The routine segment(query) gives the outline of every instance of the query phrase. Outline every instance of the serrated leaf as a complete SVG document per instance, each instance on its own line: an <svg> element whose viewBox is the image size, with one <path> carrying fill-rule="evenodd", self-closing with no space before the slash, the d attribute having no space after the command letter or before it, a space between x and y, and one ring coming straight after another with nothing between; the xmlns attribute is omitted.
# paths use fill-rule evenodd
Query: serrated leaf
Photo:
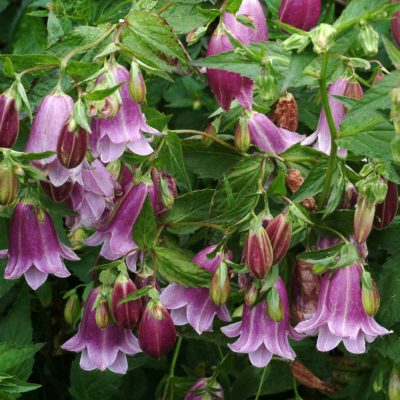
<svg viewBox="0 0 400 400"><path fill-rule="evenodd" d="M123 82L109 88L97 90L87 93L84 94L84 98L89 101L99 101L104 99L109 96L113 93L117 91L125 82Z"/></svg>
<svg viewBox="0 0 400 400"><path fill-rule="evenodd" d="M152 205L148 196L144 203L140 213L137 219L133 229L133 238L136 244L141 248L153 248L157 234L157 224Z"/></svg>
<svg viewBox="0 0 400 400"><path fill-rule="evenodd" d="M9 343L0 343L0 372L7 372L11 369L33 358L34 354L44 346L42 344L28 345L20 345Z"/></svg>
<svg viewBox="0 0 400 400"><path fill-rule="evenodd" d="M178 251L162 247L158 247L154 249L156 260L157 272L165 279L169 282L174 282L186 287L203 287L208 288L211 280L211 274L206 270L200 267L188 258Z"/></svg>
<svg viewBox="0 0 400 400"><path fill-rule="evenodd" d="M64 31L61 24L59 20L55 14L51 9L47 20L48 40L48 47L50 47L54 44L64 35Z"/></svg>
<svg viewBox="0 0 400 400"><path fill-rule="evenodd" d="M15 394L28 392L37 389L41 387L41 385L25 382L10 375L0 374L0 393L4 392L5 393Z"/></svg>
<svg viewBox="0 0 400 400"><path fill-rule="evenodd" d="M3 67L3 72L7 77L12 78L15 76L15 72L13 64L10 58L6 56Z"/></svg>
<svg viewBox="0 0 400 400"><path fill-rule="evenodd" d="M98 71L102 68L103 64L100 62L86 62L82 61L71 60L68 64L65 71L67 75L77 81L83 81L95 76Z"/></svg>
<svg viewBox="0 0 400 400"><path fill-rule="evenodd" d="M119 305L132 301L136 300L142 297L147 295L149 291L154 287L151 286L146 286L136 290L125 297L118 303Z"/></svg>
<svg viewBox="0 0 400 400"><path fill-rule="evenodd" d="M142 111L145 115L147 124L161 132L162 131L166 128L168 123L172 117L172 115L167 115L163 113L152 107L150 107L142 106Z"/></svg>

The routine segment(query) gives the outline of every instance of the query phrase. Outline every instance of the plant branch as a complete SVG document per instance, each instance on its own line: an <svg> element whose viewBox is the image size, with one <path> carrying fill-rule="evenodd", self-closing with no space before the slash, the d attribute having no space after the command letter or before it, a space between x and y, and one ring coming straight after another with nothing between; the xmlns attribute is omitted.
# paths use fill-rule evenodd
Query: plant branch
<svg viewBox="0 0 400 400"><path fill-rule="evenodd" d="M257 392L255 399L256 400L258 400L261 394L263 385L265 380L267 371L268 369L268 365L265 367L264 368L261 377Z"/></svg>

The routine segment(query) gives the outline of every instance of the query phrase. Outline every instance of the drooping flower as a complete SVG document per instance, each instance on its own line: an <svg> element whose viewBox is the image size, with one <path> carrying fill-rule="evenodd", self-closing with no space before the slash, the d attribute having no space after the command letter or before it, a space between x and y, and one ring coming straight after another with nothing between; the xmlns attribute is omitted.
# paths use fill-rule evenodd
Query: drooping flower
<svg viewBox="0 0 400 400"><path fill-rule="evenodd" d="M150 300L147 304L140 323L138 337L140 346L143 351L144 352L154 357L158 358L172 350L176 340L176 329L170 314L160 300Z"/></svg>
<svg viewBox="0 0 400 400"><path fill-rule="evenodd" d="M122 198L118 202L115 206L113 211L107 220L97 228L95 233L84 241L90 246L96 246L102 244L100 255L110 260L114 260L125 256L130 253L126 260L128 266L131 270L135 269L136 256L133 251L138 247L132 238L132 230L136 220L140 212L147 195L151 186L143 181L136 185L131 183L130 187Z"/></svg>
<svg viewBox="0 0 400 400"><path fill-rule="evenodd" d="M225 335L232 338L240 335L239 339L232 344L228 345L231 350L238 353L244 353L249 355L250 362L255 366L260 368L266 366L270 361L273 355L281 357L287 360L294 360L295 354L288 342L288 337L298 338L292 330L289 324L289 308L287 294L285 286L281 278L279 278L274 287L278 292L283 311L283 318L278 322L273 321L268 314L268 305L266 301L262 301L253 307L246 305L244 307L242 320L222 328L221 329Z"/></svg>
<svg viewBox="0 0 400 400"><path fill-rule="evenodd" d="M69 276L70 274L63 262L63 258L70 260L79 260L79 257L59 240L50 216L47 212L35 208L32 204L21 202L15 207L11 222L9 234L9 249L2 252L2 256L8 255L8 263L6 267L4 275L5 279L18 279L23 273L28 284L35 290L45 282L49 274L53 274L58 277L64 278Z"/></svg>
<svg viewBox="0 0 400 400"><path fill-rule="evenodd" d="M356 354L360 354L365 352L365 341L370 342L374 341L377 337L391 332L377 324L373 317L367 315L363 307L360 281L361 275L361 269L359 265L354 264L347 267L336 270L331 278L329 273L325 273L322 278L317 310L310 318L298 324L295 328L297 332L312 336L318 335L317 348L320 351L329 351L338 346L341 341L349 352Z"/></svg>
<svg viewBox="0 0 400 400"><path fill-rule="evenodd" d="M98 223L106 211L113 207L114 191L118 186L109 170L104 166L100 160L94 160L90 165L87 161L82 164L82 183L77 182L74 186L70 197L67 202L72 210L79 214L74 217L67 217L67 223L74 231L80 226L91 227Z"/></svg>
<svg viewBox="0 0 400 400"><path fill-rule="evenodd" d="M209 382L209 378L200 378L194 383L186 395L184 400L200 400L204 399L206 394L208 396L207 399L212 400L224 400L224 393L221 386L218 382Z"/></svg>
<svg viewBox="0 0 400 400"><path fill-rule="evenodd" d="M295 144L301 142L304 138L304 136L294 132L292 132L282 128L278 128L266 115L253 111L249 113L249 116L247 122L250 132L251 142L259 148L260 150L271 153L279 154Z"/></svg>
<svg viewBox="0 0 400 400"><path fill-rule="evenodd" d="M128 367L126 355L133 355L142 352L136 338L130 330L114 325L109 325L104 328L99 328L96 323L95 311L92 308L98 294L98 288L91 291L86 303L82 321L80 323L78 333L62 345L62 349L74 352L81 352L80 367L84 370L88 371L98 369L102 371L108 369L113 372L122 374L126 373Z"/></svg>
<svg viewBox="0 0 400 400"><path fill-rule="evenodd" d="M321 7L321 0L283 0L280 7L279 12L279 17L282 22L303 30L308 31L314 27L317 23L319 19L320 15Z"/></svg>
<svg viewBox="0 0 400 400"><path fill-rule="evenodd" d="M0 97L0 147L4 147L9 148L13 146L16 141L18 137L19 129L19 114L13 97L6 93L3 93Z"/></svg>
<svg viewBox="0 0 400 400"><path fill-rule="evenodd" d="M211 331L214 318L217 316L224 321L230 321L229 311L225 305L218 306L213 303L210 297L208 288L186 288L177 284L173 283L165 288L161 294L160 298L164 305L171 310L171 316L176 326L190 324L196 331L199 334L206 331ZM196 264L210 272L214 273L217 269L223 260L221 254L217 253L213 258L208 259L207 254L211 253L216 249L216 245L212 245L207 247L198 253L193 259ZM228 251L227 258L231 257Z"/></svg>
<svg viewBox="0 0 400 400"><path fill-rule="evenodd" d="M268 40L268 30L265 16L261 5L258 0L244 0L235 16L235 15L225 12L219 24L212 35L208 46L207 55L210 56L225 52L232 51L233 47L225 30L226 30L237 40L246 45L262 41ZM209 84L219 104L225 110L229 110L232 100L236 98L241 105L246 109L250 109L252 104L253 88L253 83L251 79L243 77L236 73L215 69L207 69L207 72ZM242 16L248 18L254 27L249 27L239 22L235 17Z"/></svg>
<svg viewBox="0 0 400 400"><path fill-rule="evenodd" d="M329 99L328 99L332 116L336 129L339 130L340 125L344 118L345 114L345 107L341 102L333 97L333 95L344 96L350 80L344 78L340 78L331 85L328 91ZM331 150L331 138L329 126L327 120L326 114L324 109L322 109L319 120L318 126L316 131L302 142L303 145L309 145L314 143L314 147L323 152L329 155ZM347 153L345 149L338 149L338 155L345 156Z"/></svg>
<svg viewBox="0 0 400 400"><path fill-rule="evenodd" d="M146 124L145 118L138 104L131 99L129 92L129 71L124 67L118 64L109 66L110 72L113 76L116 84L123 83L122 87L119 90L122 101L121 106L115 116L107 119L99 118L93 118L92 125L92 133L90 136L90 143L92 151L95 156L99 156L102 161L106 163L111 162L119 158L127 148L135 154L144 155L152 154L153 150L149 144L149 140L144 135L144 131L153 135L157 135L160 133ZM104 80L104 77L99 78Z"/></svg>

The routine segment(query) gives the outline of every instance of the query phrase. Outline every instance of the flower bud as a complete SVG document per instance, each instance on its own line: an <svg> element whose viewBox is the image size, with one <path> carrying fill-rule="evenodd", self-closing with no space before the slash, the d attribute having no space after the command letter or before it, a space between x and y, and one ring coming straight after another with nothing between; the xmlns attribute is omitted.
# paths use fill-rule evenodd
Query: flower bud
<svg viewBox="0 0 400 400"><path fill-rule="evenodd" d="M358 39L366 56L370 57L375 55L378 53L379 35L373 28L370 24L364 24L361 28L358 37Z"/></svg>
<svg viewBox="0 0 400 400"><path fill-rule="evenodd" d="M388 186L385 180L381 178L375 180L371 186L371 191L374 197L375 201L379 204L383 203L386 197L388 189Z"/></svg>
<svg viewBox="0 0 400 400"><path fill-rule="evenodd" d="M319 19L320 15L321 5L321 0L283 0L280 7L279 12L279 18L282 22L303 30L308 31L314 27L317 23Z"/></svg>
<svg viewBox="0 0 400 400"><path fill-rule="evenodd" d="M307 47L310 42L310 35L298 34L293 34L287 38L283 43L283 45L284 49L288 51L297 50L297 54L301 52Z"/></svg>
<svg viewBox="0 0 400 400"><path fill-rule="evenodd" d="M400 400L400 374L397 368L393 368L389 379L388 396L389 400Z"/></svg>
<svg viewBox="0 0 400 400"><path fill-rule="evenodd" d="M380 298L378 289L375 282L370 276L370 274L364 271L362 278L362 302L365 313L370 316L375 316L379 309L380 302Z"/></svg>
<svg viewBox="0 0 400 400"><path fill-rule="evenodd" d="M209 291L211 299L215 305L221 305L225 304L228 300L230 292L230 283L227 265L223 261L216 270L212 278Z"/></svg>
<svg viewBox="0 0 400 400"><path fill-rule="evenodd" d="M79 298L76 293L73 293L68 299L65 305L64 312L64 316L65 320L69 325L74 326L78 320L80 316L81 308L81 304Z"/></svg>
<svg viewBox="0 0 400 400"><path fill-rule="evenodd" d="M58 187L57 187L53 185L48 181L40 181L41 186L45 194L51 199L56 202L60 202L64 201L71 195L74 185L74 183L68 181L66 182L62 185Z"/></svg>
<svg viewBox="0 0 400 400"><path fill-rule="evenodd" d="M330 49L334 43L335 40L336 30L333 26L325 23L322 23L310 31L310 36L314 46L314 51L319 54L324 53Z"/></svg>
<svg viewBox="0 0 400 400"><path fill-rule="evenodd" d="M217 119L211 123L205 128L204 132L212 136L217 136L218 132L219 125L220 121ZM202 135L201 140L202 145L204 146L208 146L212 144L213 142L213 140L206 136Z"/></svg>
<svg viewBox="0 0 400 400"><path fill-rule="evenodd" d="M240 152L245 153L249 149L250 145L250 133L249 128L247 124L247 120L242 117L239 119L239 123L236 129L234 140L235 146Z"/></svg>
<svg viewBox="0 0 400 400"><path fill-rule="evenodd" d="M162 355L170 351L174 346L176 339L176 330L169 312L159 300L150 300L146 307L141 320L138 335L139 345L144 352L154 357L158 358Z"/></svg>
<svg viewBox="0 0 400 400"><path fill-rule="evenodd" d="M77 167L82 162L85 157L86 152L88 143L88 133L82 128L80 128L76 131L70 131L67 122L64 126L59 137L57 147L57 156L59 161L65 168L70 169Z"/></svg>
<svg viewBox="0 0 400 400"><path fill-rule="evenodd" d="M2 94L0 97L0 147L4 147L9 148L13 146L17 139L19 131L19 114L15 102L14 98L6 94Z"/></svg>
<svg viewBox="0 0 400 400"><path fill-rule="evenodd" d="M265 275L269 272L273 263L273 252L271 243L265 229L262 226L250 229L245 248L245 262L251 274L257 279L263 279Z"/></svg>
<svg viewBox="0 0 400 400"><path fill-rule="evenodd" d="M397 12L393 13L391 21L391 29L393 37L398 46L400 47L400 11L395 11ZM392 0L393 5L394 4L398 2L400 0Z"/></svg>
<svg viewBox="0 0 400 400"><path fill-rule="evenodd" d="M157 215L163 214L166 211L173 206L175 200L178 195L175 179L171 176L162 170L158 170L153 166L151 173L151 175L154 187L154 194L152 199L152 203L154 211Z"/></svg>
<svg viewBox="0 0 400 400"><path fill-rule="evenodd" d="M398 188L396 183L389 181L387 183L387 193L385 199L382 203L377 205L375 215L376 216L374 224L374 229L382 230L386 228L393 220L397 213L398 205Z"/></svg>
<svg viewBox="0 0 400 400"><path fill-rule="evenodd" d="M262 100L267 102L271 101L275 101L279 94L279 89L277 84L277 80L273 68L269 67L267 72L258 76L256 80L256 84L258 89L259 94Z"/></svg>
<svg viewBox="0 0 400 400"><path fill-rule="evenodd" d="M139 66L137 62L133 61L131 64L130 74L129 87L129 92L131 97L136 103L141 104L143 103L146 97L146 85L141 71Z"/></svg>
<svg viewBox="0 0 400 400"><path fill-rule="evenodd" d="M17 198L19 190L19 181L17 178L12 165L4 162L0 164L0 205L5 206L10 204Z"/></svg>
<svg viewBox="0 0 400 400"><path fill-rule="evenodd" d="M95 309L95 317L96 323L99 328L106 328L108 325L110 317L109 308L106 300L102 299L97 305Z"/></svg>
<svg viewBox="0 0 400 400"><path fill-rule="evenodd" d="M268 223L266 231L271 243L273 254L273 263L275 264L280 262L285 256L289 248L291 240L292 234L292 225L290 217L286 214L281 213Z"/></svg>
<svg viewBox="0 0 400 400"><path fill-rule="evenodd" d="M283 319L284 315L284 311L282 303L281 303L279 294L278 290L273 287L269 291L267 296L268 310L268 314L271 319L276 322L280 322Z"/></svg>
<svg viewBox="0 0 400 400"><path fill-rule="evenodd" d="M354 233L357 243L361 243L365 241L369 235L371 231L374 220L376 206L376 202L369 200L364 194L358 198L354 219Z"/></svg>
<svg viewBox="0 0 400 400"><path fill-rule="evenodd" d="M352 183L348 181L345 188L343 201L340 208L345 209L349 209L353 208L356 204L357 202L358 194L355 187Z"/></svg>
<svg viewBox="0 0 400 400"><path fill-rule="evenodd" d="M272 116L272 121L279 127L296 133L298 126L298 109L297 104L295 99L291 93L287 93L286 95L281 97L275 105L275 109Z"/></svg>
<svg viewBox="0 0 400 400"><path fill-rule="evenodd" d="M253 283L247 291L246 290L245 299L245 303L250 306L251 305L252 305L256 302L258 294L258 290L256 286Z"/></svg>
<svg viewBox="0 0 400 400"><path fill-rule="evenodd" d="M349 98L356 99L361 99L363 96L363 91L361 86L358 81L354 80L355 81L349 81L349 82L346 87L344 94L344 96Z"/></svg>
<svg viewBox="0 0 400 400"><path fill-rule="evenodd" d="M135 292L137 289L132 280L125 274L121 273L115 281L111 296L112 296L112 310L114 318L117 324L127 329L134 329L139 322L142 314L142 303L141 299L130 301L119 305L120 301L131 293Z"/></svg>

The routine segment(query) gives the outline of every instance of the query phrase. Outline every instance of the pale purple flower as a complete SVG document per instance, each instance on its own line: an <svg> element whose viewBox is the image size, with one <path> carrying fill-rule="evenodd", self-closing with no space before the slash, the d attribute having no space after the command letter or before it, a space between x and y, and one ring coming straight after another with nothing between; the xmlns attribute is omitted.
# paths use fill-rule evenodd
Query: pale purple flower
<svg viewBox="0 0 400 400"><path fill-rule="evenodd" d="M224 321L230 321L229 311L225 305L218 306L213 303L210 297L208 288L186 288L175 283L171 283L162 292L160 298L163 304L170 309L172 318L176 326L190 324L195 330L199 334L206 331L212 331L212 326L215 316ZM216 245L212 245L207 247L198 253L193 259L195 263L213 274L216 270L222 261L221 253L217 253L215 257L209 259L206 255L215 251Z"/></svg>
<svg viewBox="0 0 400 400"><path fill-rule="evenodd" d="M341 78L332 83L328 91L329 99L329 103L336 130L339 130L341 122L343 121L345 114L345 107L341 102L333 97L333 95L344 96L349 82L347 79ZM303 145L309 145L314 143L314 147L322 152L329 155L331 148L331 137L326 115L324 108L323 108L320 115L318 126L316 131L302 142ZM345 149L338 149L338 155L345 157L347 153Z"/></svg>
<svg viewBox="0 0 400 400"><path fill-rule="evenodd" d="M76 183L69 199L68 203L72 210L79 214L75 217L67 217L67 224L74 230L80 226L91 227L98 223L106 210L112 209L114 197L114 190L119 187L118 183L114 180L110 171L104 166L100 160L94 160L91 165L85 160L82 166L82 183Z"/></svg>
<svg viewBox="0 0 400 400"><path fill-rule="evenodd" d="M185 396L184 400L202 400L204 395L207 394L209 395L208 399L213 400L224 400L224 394L222 390L221 385L217 382L209 383L209 378L200 378L195 382Z"/></svg>
<svg viewBox="0 0 400 400"><path fill-rule="evenodd" d="M115 260L130 253L126 260L128 265L131 270L135 270L136 254L134 251L137 247L132 238L132 230L138 216L148 193L151 185L142 182L136 185L131 184L129 188L124 195L115 206L110 216L103 224L99 226L94 234L84 241L90 246L96 246L102 244L100 255L109 260Z"/></svg>
<svg viewBox="0 0 400 400"><path fill-rule="evenodd" d="M141 352L137 339L130 330L116 325L109 325L105 328L99 328L96 323L95 312L92 308L98 294L98 288L91 291L87 300L82 320L76 335L62 345L63 349L74 352L81 352L80 367L84 370L88 371L98 369L102 371L108 369L113 372L122 374L126 373L128 367L126 355L133 355Z"/></svg>
<svg viewBox="0 0 400 400"><path fill-rule="evenodd" d="M115 116L107 119L97 118L93 118L92 125L92 133L90 136L90 143L92 151L95 156L99 156L102 161L106 163L111 162L119 158L127 148L135 154L144 155L152 154L153 150L149 144L149 140L144 135L144 131L153 135L160 135L159 131L147 125L143 114L138 104L131 99L129 92L129 73L127 69L120 65L113 66L109 68L117 84L124 82L123 86L119 90L122 101L120 108Z"/></svg>
<svg viewBox="0 0 400 400"><path fill-rule="evenodd" d="M304 138L304 136L294 132L289 131L285 129L277 127L266 115L253 111L251 111L247 120L247 123L250 133L251 142L259 148L260 150L271 153L279 154L295 144L301 142Z"/></svg>
<svg viewBox="0 0 400 400"><path fill-rule="evenodd" d="M273 355L275 355L287 360L294 360L295 354L288 341L289 336L295 339L299 338L292 330L289 324L289 309L287 293L283 281L280 277L275 285L280 297L280 301L283 308L283 317L280 322L276 322L271 319L268 313L268 306L266 301L262 301L255 306L244 305L243 315L242 320L222 328L221 329L225 335L232 338L240 335L239 339L232 344L228 345L231 350L235 352L248 354L251 364L259 368L264 367L269 363Z"/></svg>
<svg viewBox="0 0 400 400"><path fill-rule="evenodd" d="M309 319L301 322L296 326L295 330L300 333L312 336L318 335L317 348L320 351L329 351L338 346L341 341L349 352L356 354L360 354L365 352L365 341L370 342L374 341L377 337L391 332L377 324L373 317L366 314L363 307L360 281L361 275L361 269L359 265L354 264L347 267L336 270L331 277L329 272L324 274L322 278L317 310Z"/></svg>
<svg viewBox="0 0 400 400"><path fill-rule="evenodd" d="M63 262L63 258L70 260L79 260L76 254L61 242L59 240L50 216L47 212L36 209L32 204L21 202L15 207L10 226L9 235L9 249L1 252L1 256L8 256L8 263L6 267L4 275L5 279L16 279L24 274L26 280L30 287L35 290L45 282L49 274L53 274L58 277L64 278L69 276L70 274Z"/></svg>
<svg viewBox="0 0 400 400"><path fill-rule="evenodd" d="M226 30L237 40L246 45L254 43L268 40L268 30L265 16L261 5L258 0L244 0L241 4L236 16L246 16L253 22L253 28L247 26L237 21L236 17L232 14L225 12L221 21L212 35L208 46L207 55L210 56L225 52L232 51L233 47L225 30ZM251 109L253 94L253 83L251 79L232 72L215 69L207 69L209 84L219 104L225 110L229 110L232 100L236 98L241 105L247 109Z"/></svg>

